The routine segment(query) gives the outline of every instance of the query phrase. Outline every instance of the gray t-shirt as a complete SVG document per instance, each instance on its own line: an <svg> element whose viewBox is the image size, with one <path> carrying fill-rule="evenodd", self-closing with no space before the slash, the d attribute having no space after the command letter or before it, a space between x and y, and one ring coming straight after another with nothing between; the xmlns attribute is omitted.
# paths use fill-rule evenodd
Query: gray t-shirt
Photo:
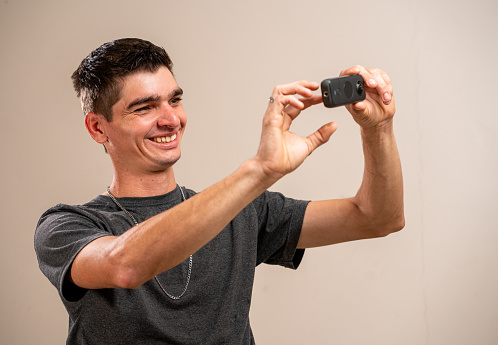
<svg viewBox="0 0 498 345"><path fill-rule="evenodd" d="M84 246L101 236L120 235L134 225L130 217L117 207L108 196L98 196L87 204L75 206L59 204L45 212L40 219L35 234L35 243L40 269L57 289L69 315L68 344L120 344L255 344L249 322L249 315L255 268L260 263L275 264L290 268L297 268L305 251L296 249L299 238L307 202L289 199L278 193L264 192L243 210L212 240L194 254L190 282L186 293L178 300L173 300L166 296L157 282L152 279L136 289L105 289L87 290L77 287L65 278L75 257ZM181 191L177 188L171 192L161 196L142 198L118 198L119 202L140 222L181 203ZM189 259L158 276L162 286L172 295L180 295L185 285L188 271ZM187 190L188 197L194 196L195 192Z"/></svg>

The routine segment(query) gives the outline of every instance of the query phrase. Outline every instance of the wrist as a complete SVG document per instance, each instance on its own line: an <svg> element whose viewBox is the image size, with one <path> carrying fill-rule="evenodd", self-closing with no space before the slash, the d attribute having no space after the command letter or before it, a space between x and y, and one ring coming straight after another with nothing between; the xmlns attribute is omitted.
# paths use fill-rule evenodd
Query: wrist
<svg viewBox="0 0 498 345"><path fill-rule="evenodd" d="M372 136L388 134L392 134L394 131L393 119L391 117L390 119L380 122L377 124L373 126L369 126L361 127L361 132L363 136Z"/></svg>
<svg viewBox="0 0 498 345"><path fill-rule="evenodd" d="M272 172L267 171L264 167L260 160L256 158L252 158L244 162L241 168L249 177L256 188L260 188L264 190L268 189L270 187L280 179L283 175Z"/></svg>

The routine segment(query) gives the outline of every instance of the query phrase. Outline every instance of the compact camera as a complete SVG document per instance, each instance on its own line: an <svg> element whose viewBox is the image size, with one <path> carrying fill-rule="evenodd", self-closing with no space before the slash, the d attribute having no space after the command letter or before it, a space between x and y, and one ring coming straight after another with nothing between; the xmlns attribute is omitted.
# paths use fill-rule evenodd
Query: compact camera
<svg viewBox="0 0 498 345"><path fill-rule="evenodd" d="M357 74L326 79L321 82L321 89L324 106L329 108L341 106L354 103L365 100L366 96L364 81L362 75Z"/></svg>

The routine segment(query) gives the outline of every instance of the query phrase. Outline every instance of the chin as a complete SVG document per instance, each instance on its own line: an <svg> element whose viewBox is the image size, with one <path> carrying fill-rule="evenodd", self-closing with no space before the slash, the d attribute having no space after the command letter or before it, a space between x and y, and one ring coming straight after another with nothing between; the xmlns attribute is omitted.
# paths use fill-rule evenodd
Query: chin
<svg viewBox="0 0 498 345"><path fill-rule="evenodd" d="M170 157L169 159L161 160L158 161L159 169L159 170L163 170L171 167L181 158L181 154L180 154L176 157Z"/></svg>

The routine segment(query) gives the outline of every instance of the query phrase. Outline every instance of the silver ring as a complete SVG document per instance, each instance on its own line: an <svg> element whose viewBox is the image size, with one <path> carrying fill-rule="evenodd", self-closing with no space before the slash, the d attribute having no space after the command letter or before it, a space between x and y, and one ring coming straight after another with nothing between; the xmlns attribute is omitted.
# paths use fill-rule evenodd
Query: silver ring
<svg viewBox="0 0 498 345"><path fill-rule="evenodd" d="M269 98L269 102L272 103L274 102L274 99L271 95Z"/></svg>

